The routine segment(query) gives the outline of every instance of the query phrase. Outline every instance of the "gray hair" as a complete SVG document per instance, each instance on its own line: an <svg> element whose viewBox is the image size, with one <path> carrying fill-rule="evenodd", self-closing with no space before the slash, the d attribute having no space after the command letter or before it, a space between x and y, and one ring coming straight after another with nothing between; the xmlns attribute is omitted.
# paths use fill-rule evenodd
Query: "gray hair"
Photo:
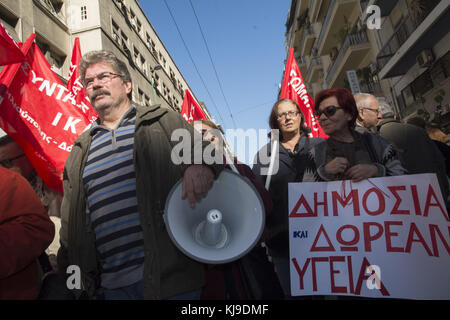
<svg viewBox="0 0 450 320"><path fill-rule="evenodd" d="M91 51L85 54L82 58L79 63L79 73L81 81L84 85L85 81L85 76L87 68L95 64L100 63L104 63L108 64L113 68L114 72L120 75L122 83L127 82L131 82L131 76L125 63L117 58L115 54L109 51L103 50L97 51ZM131 100L131 90L128 96Z"/></svg>
<svg viewBox="0 0 450 320"><path fill-rule="evenodd" d="M389 118L394 117L394 113L395 114L393 109L384 99L377 98L377 102L379 107L379 111L382 117L385 118Z"/></svg>
<svg viewBox="0 0 450 320"><path fill-rule="evenodd" d="M375 96L372 95L367 93L358 93L354 95L354 97L358 110L362 108L369 108L371 103L370 99L376 99Z"/></svg>

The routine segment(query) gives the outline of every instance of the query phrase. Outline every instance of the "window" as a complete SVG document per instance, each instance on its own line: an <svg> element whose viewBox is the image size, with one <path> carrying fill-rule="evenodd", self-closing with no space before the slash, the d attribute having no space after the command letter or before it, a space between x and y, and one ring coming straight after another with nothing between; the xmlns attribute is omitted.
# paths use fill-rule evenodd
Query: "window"
<svg viewBox="0 0 450 320"><path fill-rule="evenodd" d="M139 101L138 102L142 104L145 104L144 92L140 89L138 87L138 97Z"/></svg>
<svg viewBox="0 0 450 320"><path fill-rule="evenodd" d="M62 68L64 64L66 57L56 52L57 51L48 44L40 39L36 39L36 43L48 62L51 66L51 69L59 75L62 76Z"/></svg>
<svg viewBox="0 0 450 320"><path fill-rule="evenodd" d="M112 19L112 35L113 39L116 43L120 44L120 29L116 22Z"/></svg>
<svg viewBox="0 0 450 320"><path fill-rule="evenodd" d="M81 6L81 20L87 20L87 7L85 6Z"/></svg>
<svg viewBox="0 0 450 320"><path fill-rule="evenodd" d="M134 55L134 60L135 64L139 67L141 67L140 61L141 62L140 58L140 54L138 50L137 51L136 47L133 47Z"/></svg>

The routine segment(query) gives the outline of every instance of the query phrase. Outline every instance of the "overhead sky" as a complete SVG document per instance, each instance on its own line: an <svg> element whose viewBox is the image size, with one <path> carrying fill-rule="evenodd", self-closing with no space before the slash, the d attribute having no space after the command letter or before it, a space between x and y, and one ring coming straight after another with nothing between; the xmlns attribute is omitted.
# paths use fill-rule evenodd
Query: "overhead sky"
<svg viewBox="0 0 450 320"><path fill-rule="evenodd" d="M271 108L278 96L278 87L282 80L286 53L285 43L286 22L290 1L285 0L140 0L139 3L198 100L204 102L215 121L221 125L226 132L231 129L256 130L262 129L269 130L268 119ZM250 164L257 148L268 141L264 138L258 138L258 145L253 141L244 150L235 140L234 144L228 139L240 161ZM184 45L166 4L168 5L199 72L201 79ZM219 84L198 24L197 17L200 24L219 78Z"/></svg>

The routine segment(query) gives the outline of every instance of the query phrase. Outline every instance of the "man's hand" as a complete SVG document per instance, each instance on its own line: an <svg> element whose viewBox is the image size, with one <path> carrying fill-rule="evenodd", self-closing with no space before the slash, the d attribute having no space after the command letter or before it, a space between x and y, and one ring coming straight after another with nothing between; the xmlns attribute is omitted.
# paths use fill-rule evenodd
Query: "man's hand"
<svg viewBox="0 0 450 320"><path fill-rule="evenodd" d="M191 165L185 170L182 186L182 199L186 199L186 195L191 206L194 208L195 202L206 196L207 193L212 186L214 179L214 175L211 169L204 165Z"/></svg>

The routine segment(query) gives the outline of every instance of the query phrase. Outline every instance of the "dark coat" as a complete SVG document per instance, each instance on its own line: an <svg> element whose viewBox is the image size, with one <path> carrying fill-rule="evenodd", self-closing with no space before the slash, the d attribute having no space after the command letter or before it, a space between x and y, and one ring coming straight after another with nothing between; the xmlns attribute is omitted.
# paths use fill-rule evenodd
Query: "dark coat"
<svg viewBox="0 0 450 320"><path fill-rule="evenodd" d="M164 299L185 292L200 288L204 283L203 265L189 258L178 250L172 242L165 227L163 216L166 199L173 185L183 177L187 164L174 164L171 158L172 149L175 143L171 141L171 134L175 129L183 128L189 131L193 138L195 130L177 113L156 105L149 107L137 107L134 141L133 155L136 179L136 188L138 207L144 238L145 259L144 264L144 295L146 299ZM82 176L92 138L89 131L85 131L75 142L66 162L63 181L64 195L61 213L61 247L58 253L58 263L61 270L65 271L68 265L78 265L81 270L82 291L86 292L90 299L99 296L100 278L100 269L98 256L95 244L95 235L92 229L90 218L86 213L86 197L82 181ZM209 165L217 178L224 165ZM194 139L191 139L191 150L194 150ZM192 155L191 163L193 163L194 151Z"/></svg>

